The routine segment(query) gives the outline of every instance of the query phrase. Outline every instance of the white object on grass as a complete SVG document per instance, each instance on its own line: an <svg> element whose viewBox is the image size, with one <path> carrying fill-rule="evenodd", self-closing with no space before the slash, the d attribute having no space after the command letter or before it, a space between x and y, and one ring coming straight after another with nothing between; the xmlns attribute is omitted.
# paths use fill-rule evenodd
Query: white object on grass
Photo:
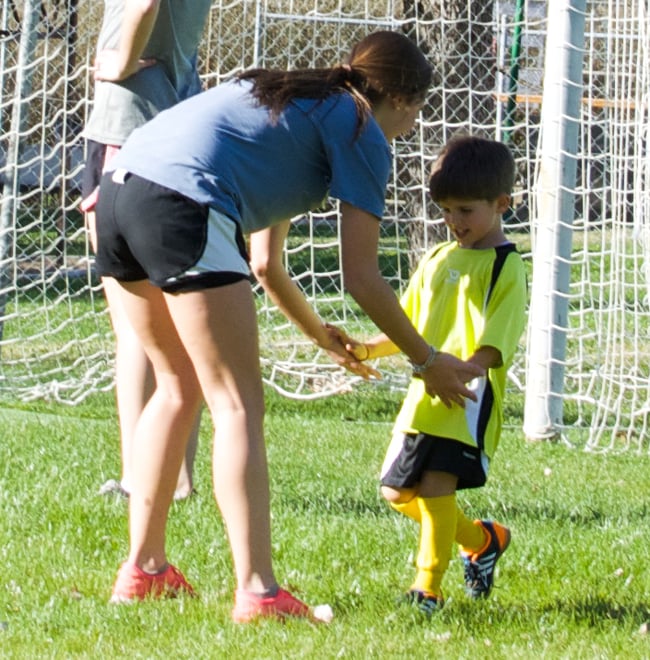
<svg viewBox="0 0 650 660"><path fill-rule="evenodd" d="M329 604L322 604L314 607L313 610L313 615L315 619L321 622L325 623L329 623L333 620L334 616L333 610Z"/></svg>

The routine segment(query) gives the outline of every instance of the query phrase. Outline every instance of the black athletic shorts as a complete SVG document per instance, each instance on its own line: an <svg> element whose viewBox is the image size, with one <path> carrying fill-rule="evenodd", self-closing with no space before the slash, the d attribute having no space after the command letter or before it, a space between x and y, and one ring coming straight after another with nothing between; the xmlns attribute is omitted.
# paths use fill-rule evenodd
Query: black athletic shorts
<svg viewBox="0 0 650 660"><path fill-rule="evenodd" d="M398 488L412 488L420 482L424 471L442 471L458 476L457 490L480 487L485 484L489 465L488 457L479 449L456 440L419 433L408 434L396 433L390 443L382 469L381 485Z"/></svg>
<svg viewBox="0 0 650 660"><path fill-rule="evenodd" d="M230 218L175 191L122 170L105 173L101 180L99 196L96 207L97 241L96 271L101 276L108 276L123 281L137 281L146 279L168 292L199 290L233 283L250 277L246 247L239 224Z"/></svg>

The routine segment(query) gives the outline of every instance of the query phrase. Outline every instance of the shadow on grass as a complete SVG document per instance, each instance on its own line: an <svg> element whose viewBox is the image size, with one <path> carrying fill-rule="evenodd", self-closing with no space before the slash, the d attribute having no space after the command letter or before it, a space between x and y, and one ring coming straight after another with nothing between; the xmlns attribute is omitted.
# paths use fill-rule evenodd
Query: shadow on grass
<svg viewBox="0 0 650 660"><path fill-rule="evenodd" d="M274 497L274 505L301 513L310 513L314 512L324 515L386 516L392 513L386 504L378 500L357 498L320 495L310 495L303 497L279 494Z"/></svg>
<svg viewBox="0 0 650 660"><path fill-rule="evenodd" d="M578 627L600 628L605 624L614 622L631 629L637 629L650 619L650 610L647 604L639 602L621 603L606 597L588 597L578 600L560 600L553 603L519 604L505 604L493 595L489 601L473 601L462 596L448 601L443 608L430 618L400 601L400 592L392 591L360 594L350 590L330 596L330 603L340 618L355 616L357 612L371 609L388 618L396 633L421 628L433 629L461 627L464 635L484 635L487 630L502 631L506 629L513 632L524 629L533 634L536 627L538 633L548 627L553 627L563 620Z"/></svg>
<svg viewBox="0 0 650 660"><path fill-rule="evenodd" d="M469 632L473 632L484 629L487 624L497 626L514 627L534 621L542 627L551 620L565 619L577 625L587 625L594 628L599 628L606 622L617 622L637 628L650 620L650 607L647 603L635 602L616 601L614 597L590 595L580 598L559 599L553 602L548 602L529 604L512 604L504 605L493 592L489 601L473 601L469 599L458 598L447 604L439 614L439 618L447 623L462 620L464 629Z"/></svg>
<svg viewBox="0 0 650 660"><path fill-rule="evenodd" d="M544 612L558 612L577 623L585 622L597 628L604 620L625 622L640 625L650 620L650 604L637 602L627 603L616 602L613 598L591 595L577 601L569 600L565 601L561 600L544 608Z"/></svg>
<svg viewBox="0 0 650 660"><path fill-rule="evenodd" d="M511 522L517 518L530 521L558 521L563 524L570 523L576 525L599 525L607 521L614 522L619 518L611 512L592 507L585 507L569 510L550 502L527 505L505 505L507 518ZM632 507L625 510L625 520L628 522L637 520L646 521L650 512L647 504L642 504L637 507Z"/></svg>

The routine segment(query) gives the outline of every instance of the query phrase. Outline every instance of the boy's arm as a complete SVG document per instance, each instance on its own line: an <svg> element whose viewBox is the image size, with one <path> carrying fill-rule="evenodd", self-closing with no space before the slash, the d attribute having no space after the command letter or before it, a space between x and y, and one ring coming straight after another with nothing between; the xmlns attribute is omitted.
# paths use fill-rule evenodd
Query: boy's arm
<svg viewBox="0 0 650 660"><path fill-rule="evenodd" d="M501 352L493 346L482 346L466 361L481 367L487 372L488 369L498 367L503 363Z"/></svg>
<svg viewBox="0 0 650 660"><path fill-rule="evenodd" d="M371 360L392 355L401 351L384 333L382 333L364 342L359 342L346 335L345 342L346 349L355 356L355 358L361 361Z"/></svg>

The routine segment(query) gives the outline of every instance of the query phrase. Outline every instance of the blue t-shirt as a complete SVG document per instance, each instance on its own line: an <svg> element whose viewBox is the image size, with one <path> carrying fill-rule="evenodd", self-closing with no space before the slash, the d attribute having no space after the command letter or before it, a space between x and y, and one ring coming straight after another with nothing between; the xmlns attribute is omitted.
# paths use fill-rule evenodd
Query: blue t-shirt
<svg viewBox="0 0 650 660"><path fill-rule="evenodd" d="M298 99L289 104L276 121L272 121L267 108L259 105L250 93L250 82L230 81L197 95L161 113L142 127L134 131L111 164L112 169L123 168L137 175L174 190L202 204L206 204L238 221L247 234L319 207L328 195L362 209L380 218L383 214L386 188L391 168L391 148L372 115L358 136L354 102L348 93L335 94L324 100Z"/></svg>

